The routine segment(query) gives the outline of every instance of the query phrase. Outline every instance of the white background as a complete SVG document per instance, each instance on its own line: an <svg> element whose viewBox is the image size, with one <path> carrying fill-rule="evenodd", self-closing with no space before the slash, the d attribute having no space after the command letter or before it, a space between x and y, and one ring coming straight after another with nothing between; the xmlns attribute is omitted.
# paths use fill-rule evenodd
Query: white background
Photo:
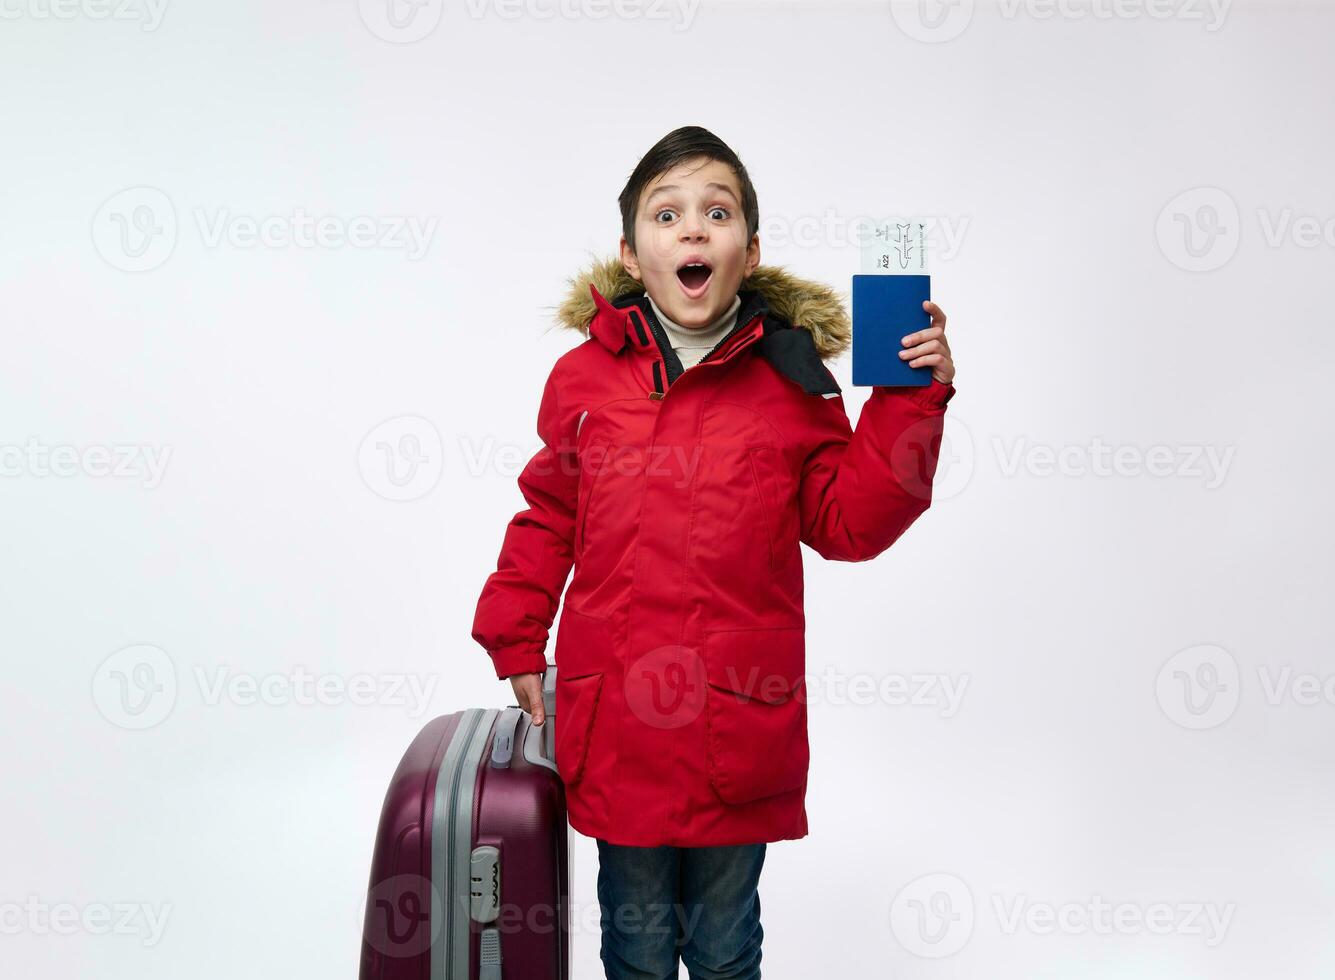
<svg viewBox="0 0 1335 980"><path fill-rule="evenodd" d="M641 153L679 124L707 125L742 155L760 193L763 260L846 289L860 259L848 228L862 214L923 213L963 235L933 254L934 295L947 310L959 372L939 501L888 553L867 565L827 564L806 549L811 707L810 837L772 845L761 884L766 978L1320 978L1335 972L1335 665L1331 656L1330 385L1334 211L1330 3L1191 3L1067 4L704 3L626 9L597 20L593 6L428 4L393 30L379 1L176 3L103 18L97 1L4 0L0 31L0 325L0 540L3 972L17 977L354 977L372 838L385 786L403 748L429 716L513 699L469 634L476 599L513 513L546 372L579 338L549 326L570 274L617 243L617 194ZM344 227L408 216L432 229L422 255L400 247L246 241L246 221L290 222L298 210ZM292 677L298 670L335 682L429 684L430 700L274 697L258 704L214 681ZM594 842L575 836L576 977L599 977ZM842 678L933 677L928 704L858 703L820 679L828 668ZM418 433L419 475L396 491L375 445ZM1125 905L1111 935L1079 916L1045 928L1043 911ZM152 937L144 913L109 933L94 913L128 904L168 918ZM117 671L150 682L133 713L118 709ZM52 930L40 907L74 907L93 924ZM105 475L91 446L130 454L132 475ZM868 390L850 388L848 357L832 364L854 420ZM942 678L965 691L953 710L941 698ZM1168 905L1166 935L1140 923ZM1217 935L1191 908L1228 918Z"/></svg>

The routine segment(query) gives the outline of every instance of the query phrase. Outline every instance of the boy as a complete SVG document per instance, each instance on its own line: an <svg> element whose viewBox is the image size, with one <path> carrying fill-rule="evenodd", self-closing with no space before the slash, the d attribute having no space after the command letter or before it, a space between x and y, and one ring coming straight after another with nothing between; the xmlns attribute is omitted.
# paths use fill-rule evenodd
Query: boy
<svg viewBox="0 0 1335 980"><path fill-rule="evenodd" d="M830 560L865 561L882 552L928 507L946 403L952 397L954 372L941 309L928 302L931 326L904 338L903 360L933 369L926 388L873 388L853 432L835 379L822 362L849 346L849 320L831 289L759 264L758 205L749 176L734 152L708 130L687 126L667 135L640 160L621 195L620 261L598 263L577 279L558 317L589 338L556 361L542 395L537 428L544 444L518 479L528 507L510 520L498 564L482 590L472 633L538 725L544 720L540 683L548 634L570 569L556 648L556 754L574 829L598 840L603 963L609 979L677 977L679 955L693 978L758 978L762 937L758 881L767 842L806 837L807 734L801 541Z"/></svg>

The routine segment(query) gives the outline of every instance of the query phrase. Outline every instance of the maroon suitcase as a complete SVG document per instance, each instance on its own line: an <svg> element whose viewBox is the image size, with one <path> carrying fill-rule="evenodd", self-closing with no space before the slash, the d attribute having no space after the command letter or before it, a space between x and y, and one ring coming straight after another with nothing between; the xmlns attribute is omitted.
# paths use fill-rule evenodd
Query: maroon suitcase
<svg viewBox="0 0 1335 980"><path fill-rule="evenodd" d="M569 980L568 828L565 798L554 757L554 667L549 667L542 679L547 720L537 728L520 708L464 710L434 719L426 725L405 752L387 792L375 844L365 915L359 980Z"/></svg>

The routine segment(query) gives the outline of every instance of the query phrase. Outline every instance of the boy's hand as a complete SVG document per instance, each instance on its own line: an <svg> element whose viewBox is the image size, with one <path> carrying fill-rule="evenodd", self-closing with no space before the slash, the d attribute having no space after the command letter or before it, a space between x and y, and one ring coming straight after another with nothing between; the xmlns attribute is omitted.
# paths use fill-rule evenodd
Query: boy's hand
<svg viewBox="0 0 1335 980"><path fill-rule="evenodd" d="M924 301L922 308L931 315L930 327L903 337L902 342L906 349L899 353L901 360L907 360L910 367L931 366L933 379L942 384L952 384L955 368L945 333L947 318L939 306L931 301Z"/></svg>
<svg viewBox="0 0 1335 980"><path fill-rule="evenodd" d="M531 714L533 726L541 726L545 720L545 707L542 694L542 673L522 673L513 675L509 678L519 706Z"/></svg>

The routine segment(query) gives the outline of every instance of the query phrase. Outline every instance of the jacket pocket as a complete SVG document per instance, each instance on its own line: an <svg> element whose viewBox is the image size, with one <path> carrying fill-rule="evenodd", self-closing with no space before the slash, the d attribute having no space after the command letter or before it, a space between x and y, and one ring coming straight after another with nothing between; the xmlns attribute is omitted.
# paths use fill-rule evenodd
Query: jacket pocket
<svg viewBox="0 0 1335 980"><path fill-rule="evenodd" d="M769 548L769 567L772 572L782 568L798 554L800 532L796 504L794 478L788 469L781 449L763 446L750 448L747 453L753 481L764 517Z"/></svg>
<svg viewBox="0 0 1335 980"><path fill-rule="evenodd" d="M557 640L555 698L555 745L557 769L565 784L576 784L582 777L595 726L606 668L612 653L612 630L609 621L585 615L566 606L563 610Z"/></svg>
<svg viewBox="0 0 1335 980"><path fill-rule="evenodd" d="M740 804L803 787L810 764L804 679L805 628L791 628L706 631L705 635L707 758L711 783L721 799L730 804Z"/></svg>

